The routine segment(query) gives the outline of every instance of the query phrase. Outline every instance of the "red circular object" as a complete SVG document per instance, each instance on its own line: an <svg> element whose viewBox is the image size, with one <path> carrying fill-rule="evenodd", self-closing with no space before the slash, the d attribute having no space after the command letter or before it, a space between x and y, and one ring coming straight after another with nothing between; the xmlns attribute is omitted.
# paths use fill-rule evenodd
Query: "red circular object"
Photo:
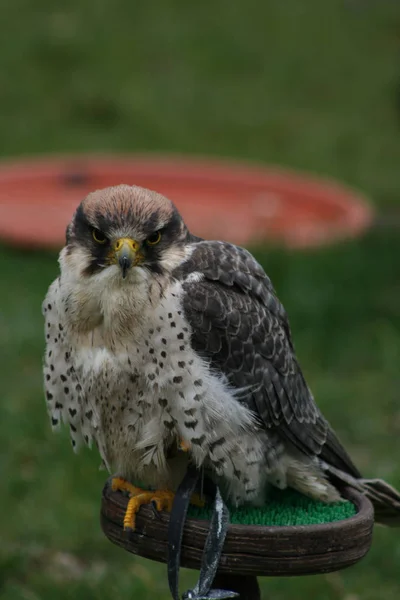
<svg viewBox="0 0 400 600"><path fill-rule="evenodd" d="M120 183L133 184L152 189L165 195L177 205L190 229L197 235L210 239L228 240L243 245L256 242L274 241L293 247L318 246L341 238L355 236L371 224L373 210L361 196L338 184L295 174L278 169L268 169L226 162L174 158L131 156L74 156L3 163L0 167L0 237L9 242L28 247L47 247L60 248L64 243L66 227L80 201L91 191Z"/></svg>

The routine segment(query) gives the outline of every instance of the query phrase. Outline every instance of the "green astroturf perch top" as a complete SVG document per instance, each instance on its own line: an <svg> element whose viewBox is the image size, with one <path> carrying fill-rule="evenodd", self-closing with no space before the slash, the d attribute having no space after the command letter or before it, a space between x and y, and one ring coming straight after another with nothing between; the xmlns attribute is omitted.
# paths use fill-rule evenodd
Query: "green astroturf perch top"
<svg viewBox="0 0 400 600"><path fill-rule="evenodd" d="M352 517L356 514L356 508L351 502L345 501L329 504L313 500L293 490L288 489L283 491L276 489L271 489L268 498L268 503L261 508L251 507L230 508L230 520L232 524L278 526L314 525L339 521ZM212 508L208 507L201 508L190 505L188 518L210 520Z"/></svg>

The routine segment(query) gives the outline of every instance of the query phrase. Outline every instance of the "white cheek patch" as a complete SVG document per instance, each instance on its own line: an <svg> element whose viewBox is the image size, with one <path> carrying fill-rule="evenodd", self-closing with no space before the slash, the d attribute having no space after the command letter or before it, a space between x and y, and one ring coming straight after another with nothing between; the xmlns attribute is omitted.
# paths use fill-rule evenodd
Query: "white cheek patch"
<svg viewBox="0 0 400 600"><path fill-rule="evenodd" d="M59 263L61 268L61 272L64 278L66 278L72 281L76 281L81 278L82 272L89 266L91 259L90 251L81 246L76 246L71 251L65 246L61 251L59 257Z"/></svg>
<svg viewBox="0 0 400 600"><path fill-rule="evenodd" d="M186 260L188 256L187 249L183 247L179 246L171 246L163 251L160 260L160 264L163 269L169 272L171 272L180 265Z"/></svg>

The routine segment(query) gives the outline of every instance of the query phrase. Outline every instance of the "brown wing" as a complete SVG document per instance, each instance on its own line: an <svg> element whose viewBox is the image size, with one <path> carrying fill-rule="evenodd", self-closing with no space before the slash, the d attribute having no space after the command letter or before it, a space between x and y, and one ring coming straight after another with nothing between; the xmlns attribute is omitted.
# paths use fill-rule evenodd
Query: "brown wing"
<svg viewBox="0 0 400 600"><path fill-rule="evenodd" d="M203 241L195 244L195 248L190 258L174 275L182 280L185 292L183 303L185 314L192 328L192 344L195 350L209 362L212 369L225 375L233 386L241 391L237 399L256 413L267 429L275 429L281 437L307 455L318 455L327 462L357 477L359 473L319 410L306 383L295 355L286 313L277 297L270 280L255 259L246 250L227 243ZM203 274L199 282L194 278L186 279L188 275L195 272Z"/></svg>

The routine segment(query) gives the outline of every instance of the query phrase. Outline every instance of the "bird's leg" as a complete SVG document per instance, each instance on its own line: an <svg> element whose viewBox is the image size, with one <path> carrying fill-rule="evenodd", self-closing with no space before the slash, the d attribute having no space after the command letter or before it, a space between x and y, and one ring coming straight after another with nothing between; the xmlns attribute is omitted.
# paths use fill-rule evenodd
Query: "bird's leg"
<svg viewBox="0 0 400 600"><path fill-rule="evenodd" d="M117 477L112 479L112 490L117 491L128 492L129 499L124 518L124 530L129 531L134 531L136 524L136 516L141 506L147 504L154 503L155 507L157 511L165 511L170 512L175 494L169 490L145 490L135 486L129 482L122 478ZM197 506L204 506L204 502L196 495L192 495L191 503Z"/></svg>
<svg viewBox="0 0 400 600"><path fill-rule="evenodd" d="M180 438L178 445L179 450L180 450L183 452L189 452L191 447L189 442L188 442L182 438Z"/></svg>

